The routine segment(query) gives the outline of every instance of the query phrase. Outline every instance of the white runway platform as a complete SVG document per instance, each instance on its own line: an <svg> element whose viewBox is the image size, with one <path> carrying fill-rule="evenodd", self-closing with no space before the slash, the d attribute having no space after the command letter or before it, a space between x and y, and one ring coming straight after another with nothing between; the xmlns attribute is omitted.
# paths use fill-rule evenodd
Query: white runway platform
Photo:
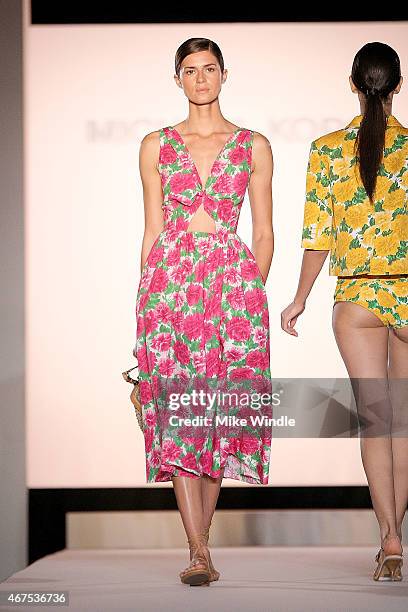
<svg viewBox="0 0 408 612"><path fill-rule="evenodd" d="M178 572L188 564L188 552L181 549L163 550L133 550L125 549L103 550L64 550L39 560L0 584L0 590L69 591L70 606L55 609L86 612L148 612L163 609L167 612L236 611L319 612L340 611L401 612L408 609L408 562L402 582L374 582L371 577L376 549L369 547L352 548L328 547L247 547L243 548L214 548L212 554L214 565L221 573L220 581L213 583L208 587L190 587L179 582ZM0 606L0 610L52 610L56 607L34 606Z"/></svg>

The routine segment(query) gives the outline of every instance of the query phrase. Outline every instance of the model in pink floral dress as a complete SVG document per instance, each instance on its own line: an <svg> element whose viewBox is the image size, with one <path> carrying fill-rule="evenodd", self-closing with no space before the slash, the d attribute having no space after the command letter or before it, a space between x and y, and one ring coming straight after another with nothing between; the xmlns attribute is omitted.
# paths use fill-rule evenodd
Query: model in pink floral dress
<svg viewBox="0 0 408 612"><path fill-rule="evenodd" d="M145 428L146 482L170 481L172 476L201 477L204 473L216 479L224 467L224 476L254 484L268 484L271 438L271 425L248 422L248 426L217 424L192 428L163 426L162 411L169 411L170 381L176 381L179 389L197 388L197 382L204 387L231 388L250 388L251 392L272 395L270 364L268 303L263 279L253 254L236 232L240 211L251 173L252 146L254 134L252 130L239 128L230 136L214 162L204 187L194 162L181 136L175 128L169 126L160 130L160 152L158 169L161 175L165 226L154 242L141 273L136 302L136 316L137 328L134 354L137 358ZM190 221L201 204L215 223L215 232L187 231ZM271 403L262 406L262 415L271 418ZM240 405L239 416L254 414L253 408L244 409ZM215 403L210 414L223 413ZM198 409L194 408L193 414L198 415ZM229 414L238 414L231 408Z"/></svg>

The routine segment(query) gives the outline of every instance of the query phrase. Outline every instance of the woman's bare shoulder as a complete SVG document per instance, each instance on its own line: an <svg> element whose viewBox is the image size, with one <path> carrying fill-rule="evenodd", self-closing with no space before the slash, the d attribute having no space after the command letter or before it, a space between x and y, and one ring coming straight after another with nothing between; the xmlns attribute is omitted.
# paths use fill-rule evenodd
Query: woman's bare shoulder
<svg viewBox="0 0 408 612"><path fill-rule="evenodd" d="M156 166L159 158L160 142L160 134L161 130L156 130L146 134L142 139L140 145L139 155L142 162L146 161L149 165L151 163Z"/></svg>
<svg viewBox="0 0 408 612"><path fill-rule="evenodd" d="M268 138L263 134L259 132L255 131L253 131L254 135L253 140L253 147L261 151L265 151L269 149L270 151L271 147L271 144Z"/></svg>
<svg viewBox="0 0 408 612"><path fill-rule="evenodd" d="M161 130L155 130L144 135L141 141L141 146L145 147L143 148L157 147L158 144L160 140L160 134Z"/></svg>

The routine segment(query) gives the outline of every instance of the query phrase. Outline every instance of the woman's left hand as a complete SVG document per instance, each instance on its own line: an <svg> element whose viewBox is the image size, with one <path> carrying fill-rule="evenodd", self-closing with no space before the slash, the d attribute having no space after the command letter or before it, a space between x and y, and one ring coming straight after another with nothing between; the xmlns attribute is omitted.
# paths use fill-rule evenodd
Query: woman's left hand
<svg viewBox="0 0 408 612"><path fill-rule="evenodd" d="M281 326L283 330L291 335L298 336L298 332L294 328L297 321L298 316L305 310L305 303L293 302L283 310L281 314Z"/></svg>

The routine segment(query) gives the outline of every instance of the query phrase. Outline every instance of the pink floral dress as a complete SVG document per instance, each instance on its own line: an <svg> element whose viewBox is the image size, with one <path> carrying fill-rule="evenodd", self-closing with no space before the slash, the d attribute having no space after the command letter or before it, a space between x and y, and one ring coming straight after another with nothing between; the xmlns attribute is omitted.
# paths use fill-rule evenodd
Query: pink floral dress
<svg viewBox="0 0 408 612"><path fill-rule="evenodd" d="M272 401L255 410L253 406L236 405L228 408L217 403L198 406L192 403L170 408L170 391L231 389L260 394L272 394L270 363L268 302L263 280L254 256L236 232L240 211L250 177L253 137L253 131L239 127L229 138L215 160L204 187L192 158L181 136L174 127L160 129L160 153L158 169L161 175L165 226L154 242L142 271L136 298L136 344L133 352L138 362L141 397L143 408L147 482L169 481L173 476L199 477L204 474L216 478L225 467L224 477L255 484L268 484L271 438ZM215 221L216 232L186 230L200 204ZM211 416L212 423L187 425L178 418ZM225 417L244 417L244 421L225 421ZM170 425L170 417L175 415L178 423ZM251 419L256 414L259 418L255 424Z"/></svg>

